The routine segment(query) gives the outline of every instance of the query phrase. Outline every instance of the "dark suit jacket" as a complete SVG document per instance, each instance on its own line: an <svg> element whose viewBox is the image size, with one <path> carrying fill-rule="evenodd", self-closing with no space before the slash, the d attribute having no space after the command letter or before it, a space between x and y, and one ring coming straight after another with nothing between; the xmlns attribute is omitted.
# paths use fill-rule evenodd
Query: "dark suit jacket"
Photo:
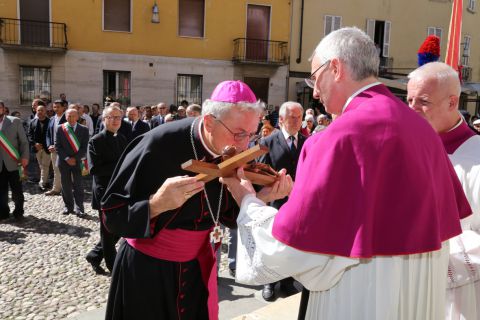
<svg viewBox="0 0 480 320"><path fill-rule="evenodd" d="M165 116L157 115L158 116L154 116L151 121L151 127L152 129L160 125L165 123Z"/></svg>
<svg viewBox="0 0 480 320"><path fill-rule="evenodd" d="M149 131L150 131L150 126L146 123L141 120L138 120L132 128L131 136L131 140L135 139L136 137L141 135Z"/></svg>
<svg viewBox="0 0 480 320"><path fill-rule="evenodd" d="M47 148L53 145L55 145L54 136L55 136L54 132L55 126L54 128L55 122L55 116L52 116L49 121L47 133L46 138L46 144ZM66 120L65 112L61 117L59 121L58 125L62 124L67 121Z"/></svg>
<svg viewBox="0 0 480 320"><path fill-rule="evenodd" d="M116 165L127 145L127 139L120 132L116 135L104 129L103 131L93 136L88 143L88 147L87 156L89 165L90 173L93 177L92 188L92 208L99 210L100 208L100 202L105 192Z"/></svg>
<svg viewBox="0 0 480 320"><path fill-rule="evenodd" d="M80 144L79 152L75 153L67 138L66 133L63 132L62 126L58 126L56 136L55 146L58 156L56 166L65 166L70 167L66 162L66 157L74 157L76 160L76 166L80 167L81 159L86 158L86 153L88 144L89 136L89 131L87 127L77 123L76 127L74 132Z"/></svg>
<svg viewBox="0 0 480 320"><path fill-rule="evenodd" d="M266 146L269 148L269 152L259 158L259 162L268 164L277 171L283 168L287 170L287 173L291 175L293 180L295 180L296 169L301 149L306 139L307 138L299 133L298 136L297 149L296 154L292 154L287 142L284 137L282 131L278 130L259 142L261 144ZM278 209L287 201L288 197L272 202L271 205Z"/></svg>
<svg viewBox="0 0 480 320"><path fill-rule="evenodd" d="M49 127L50 122L48 118L45 119L43 128L42 129L41 122L38 118L33 118L29 124L27 136L32 147L37 143L43 144L42 145L44 150L48 153L49 153L47 145L47 134ZM33 149L36 154L37 150L34 148Z"/></svg>

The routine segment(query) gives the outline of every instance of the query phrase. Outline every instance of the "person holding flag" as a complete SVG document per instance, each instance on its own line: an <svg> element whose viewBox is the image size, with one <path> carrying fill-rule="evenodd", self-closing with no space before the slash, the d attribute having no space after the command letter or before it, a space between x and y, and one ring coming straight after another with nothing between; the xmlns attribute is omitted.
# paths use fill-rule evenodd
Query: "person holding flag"
<svg viewBox="0 0 480 320"><path fill-rule="evenodd" d="M58 154L57 160L55 165L59 168L61 174L62 196L65 206L62 213L67 214L74 213L80 216L84 216L84 204L83 206L84 192L82 182L81 165L82 159L86 158L86 154L89 137L89 132L87 127L77 123L79 115L76 109L70 108L66 112L66 122L58 126L56 134L55 147Z"/></svg>
<svg viewBox="0 0 480 320"><path fill-rule="evenodd" d="M20 179L23 175L24 169L28 164L29 154L29 144L21 120L15 117L7 116L4 103L0 100L0 220L9 218L10 210L8 203L8 185L10 184L12 190L12 196L15 206L13 213L15 219L22 219L24 212L24 198L22 186Z"/></svg>

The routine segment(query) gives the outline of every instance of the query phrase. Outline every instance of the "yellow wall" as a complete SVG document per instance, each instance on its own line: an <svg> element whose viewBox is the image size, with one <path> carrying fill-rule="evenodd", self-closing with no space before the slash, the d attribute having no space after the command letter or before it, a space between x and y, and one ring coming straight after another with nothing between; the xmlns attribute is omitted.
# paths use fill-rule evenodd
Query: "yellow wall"
<svg viewBox="0 0 480 320"><path fill-rule="evenodd" d="M391 21L391 36L390 57L394 57L394 68L417 68L417 51L427 35L427 27L439 27L443 29L441 48L441 62L445 57L446 45L448 38L448 31L452 2L443 0L404 0L400 1L396 0L347 0L327 1L305 0L303 31L302 62L297 64L299 34L300 6L301 0L294 0L293 11L290 62L291 71L310 72L310 66L308 59L316 46L323 36L324 32L324 15L333 15L342 16L342 26L356 26L366 31L366 19L386 20ZM480 28L479 10L474 15L466 10L469 1L464 1L464 11L463 34L472 35L470 65L474 70L472 81L480 81L480 40L477 35Z"/></svg>
<svg viewBox="0 0 480 320"><path fill-rule="evenodd" d="M102 0L51 0L52 21L67 23L68 48L73 50L166 56L231 60L233 51L233 39L245 37L247 4L271 5L271 31L270 40L288 41L290 30L290 4L284 0L244 1L232 0L206 0L205 7L205 38L186 38L177 36L178 30L178 0L162 0L158 1L160 24L151 23L153 0L132 0L132 33L102 31ZM17 18L17 0L0 0L0 16Z"/></svg>

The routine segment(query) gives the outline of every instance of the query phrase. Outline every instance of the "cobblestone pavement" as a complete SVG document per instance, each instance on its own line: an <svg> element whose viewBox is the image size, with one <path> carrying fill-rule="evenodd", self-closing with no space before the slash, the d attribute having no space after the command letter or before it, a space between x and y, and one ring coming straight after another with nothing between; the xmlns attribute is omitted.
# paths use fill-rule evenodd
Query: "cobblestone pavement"
<svg viewBox="0 0 480 320"><path fill-rule="evenodd" d="M91 194L87 191L85 199L85 211L88 217L82 218L72 215L62 215L63 203L61 196L44 196L36 185L24 182L25 206L25 218L18 222L12 218L0 221L0 319L31 319L38 320L72 318L83 312L101 307L106 303L110 279L109 276L96 275L84 257L99 239L97 211L90 208ZM226 268L226 257L222 257L221 271ZM85 186L90 186L90 179L85 179Z"/></svg>

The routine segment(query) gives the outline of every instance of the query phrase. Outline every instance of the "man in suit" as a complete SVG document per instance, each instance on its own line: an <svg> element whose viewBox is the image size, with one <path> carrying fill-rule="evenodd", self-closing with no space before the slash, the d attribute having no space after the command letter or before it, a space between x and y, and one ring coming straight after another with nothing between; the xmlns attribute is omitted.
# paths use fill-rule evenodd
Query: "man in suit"
<svg viewBox="0 0 480 320"><path fill-rule="evenodd" d="M128 107L126 113L129 121L132 127L131 138L132 140L141 135L149 131L150 130L150 126L146 123L140 120L139 121L139 116L138 109L135 107Z"/></svg>
<svg viewBox="0 0 480 320"><path fill-rule="evenodd" d="M169 111L168 107L167 107L166 103L162 102L161 102L157 105L157 109L159 113L157 116L153 117L151 123L151 127L152 129L160 125L165 123L165 118Z"/></svg>
<svg viewBox="0 0 480 320"><path fill-rule="evenodd" d="M86 158L86 154L89 137L88 128L82 125L77 123L79 117L77 109L68 109L65 114L67 122L59 126L56 133L55 148L58 154L56 165L57 165L61 173L62 196L65 206L62 213L65 214L74 213L80 216L84 216L84 205L83 207L84 192L82 183L81 166L82 161ZM72 187L74 191L72 194Z"/></svg>
<svg viewBox="0 0 480 320"><path fill-rule="evenodd" d="M0 220L5 219L9 217L10 211L8 204L8 185L10 185L15 206L13 214L16 219L22 218L24 213L23 204L24 206L24 196L19 174L19 170L25 169L28 164L29 158L29 145L21 120L18 118L5 115L5 104L0 100Z"/></svg>
<svg viewBox="0 0 480 320"><path fill-rule="evenodd" d="M118 237L109 232L102 223L102 215L100 203L117 163L127 145L127 141L124 135L118 132L122 122L123 114L122 110L116 106L107 106L103 112L103 120L105 124L105 129L101 132L97 134L89 141L87 154L90 172L93 177L92 190L92 208L98 210L100 219L100 240L92 250L87 254L86 259L91 265L94 271L98 274L105 274L104 270L100 265L103 258L108 269L112 272L116 254L115 244L118 240ZM138 120L138 110L134 107L132 108L137 112L136 120L140 123L146 124ZM131 111L129 107L127 113Z"/></svg>
<svg viewBox="0 0 480 320"><path fill-rule="evenodd" d="M28 132L28 138L33 151L35 154L38 164L40 168L40 178L39 185L43 192L47 188L51 161L50 157L50 153L48 150L46 141L47 131L48 131L49 119L46 115L46 108L43 104L37 106L36 113L36 117L32 119L29 125Z"/></svg>
<svg viewBox="0 0 480 320"><path fill-rule="evenodd" d="M49 121L46 139L47 148L50 153L51 160L54 171L54 179L52 189L46 192L45 195L49 196L54 195L60 195L61 191L61 174L59 169L57 165L56 166L58 154L55 148L55 144L56 134L58 127L62 124L66 122L65 114L65 110L66 106L62 100L55 100L53 104L53 108L55 115Z"/></svg>
<svg viewBox="0 0 480 320"><path fill-rule="evenodd" d="M286 169L288 174L295 180L297 164L300 152L306 137L299 132L302 126L303 107L298 103L289 101L282 104L279 111L279 122L281 130L277 131L259 142L268 147L270 151L260 158L259 162L265 163L271 166L274 170ZM297 292L293 285L293 279L290 277L280 281L280 289L289 295ZM265 285L262 291L262 296L267 301L272 301L275 297L275 293L274 289L276 283L270 283ZM269 204L274 208L278 209L287 201L288 197L274 201Z"/></svg>

